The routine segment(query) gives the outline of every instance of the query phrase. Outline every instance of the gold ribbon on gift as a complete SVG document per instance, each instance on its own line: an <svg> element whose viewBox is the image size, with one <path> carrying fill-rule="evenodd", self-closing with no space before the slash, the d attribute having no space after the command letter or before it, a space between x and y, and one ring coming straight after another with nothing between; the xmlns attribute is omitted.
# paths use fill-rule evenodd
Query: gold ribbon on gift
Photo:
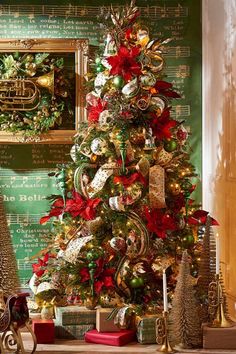
<svg viewBox="0 0 236 354"><path fill-rule="evenodd" d="M151 208L164 208L166 207L165 198L165 172L164 168L158 165L155 165L150 168L149 177L149 199Z"/></svg>

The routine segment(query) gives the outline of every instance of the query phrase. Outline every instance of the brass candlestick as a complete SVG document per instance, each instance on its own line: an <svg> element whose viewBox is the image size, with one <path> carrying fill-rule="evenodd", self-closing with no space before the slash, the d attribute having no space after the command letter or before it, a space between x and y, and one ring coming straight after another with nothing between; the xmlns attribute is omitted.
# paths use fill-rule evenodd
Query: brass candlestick
<svg viewBox="0 0 236 354"><path fill-rule="evenodd" d="M233 327L233 323L226 318L224 311L224 298L221 284L220 283L220 278L219 274L216 274L215 279L216 277L216 280L211 282L209 285L208 295L209 313L213 318L212 323L208 326L212 327L223 328Z"/></svg>
<svg viewBox="0 0 236 354"><path fill-rule="evenodd" d="M157 344L161 345L161 348L157 350L157 351L165 353L174 353L175 351L171 346L168 337L168 313L167 311L163 311L163 316L157 319L156 322L156 338Z"/></svg>

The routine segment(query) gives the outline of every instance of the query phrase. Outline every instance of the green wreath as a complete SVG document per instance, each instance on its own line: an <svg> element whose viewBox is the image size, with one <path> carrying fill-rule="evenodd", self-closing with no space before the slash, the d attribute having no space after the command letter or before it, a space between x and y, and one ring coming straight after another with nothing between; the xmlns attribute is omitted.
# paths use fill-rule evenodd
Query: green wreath
<svg viewBox="0 0 236 354"><path fill-rule="evenodd" d="M16 52L9 54L0 54L0 130L16 133L21 132L26 137L32 136L34 137L46 132L51 129L58 129L62 123L64 116L68 121L73 119L74 113L72 107L72 82L71 77L65 72L64 63L64 58L55 56L51 53L22 53Z"/></svg>

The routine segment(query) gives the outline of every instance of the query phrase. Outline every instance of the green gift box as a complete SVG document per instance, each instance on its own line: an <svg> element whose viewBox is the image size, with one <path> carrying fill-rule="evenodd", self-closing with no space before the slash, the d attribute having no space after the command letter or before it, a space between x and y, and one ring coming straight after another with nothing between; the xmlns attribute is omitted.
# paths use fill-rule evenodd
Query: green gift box
<svg viewBox="0 0 236 354"><path fill-rule="evenodd" d="M55 310L55 315L58 325L64 326L67 325L94 325L95 327L96 321L96 310L88 310L87 308L79 306L68 306L64 307L56 307Z"/></svg>
<svg viewBox="0 0 236 354"><path fill-rule="evenodd" d="M156 319L159 317L155 315L152 315L154 316L141 317L136 320L137 328L137 338L139 343L144 344L152 344L156 343Z"/></svg>
<svg viewBox="0 0 236 354"><path fill-rule="evenodd" d="M85 333L90 330L94 329L94 325L93 324L81 325L67 325L63 326L58 323L57 320L54 320L55 328L55 336L56 338L65 339L76 339L83 340L84 338Z"/></svg>

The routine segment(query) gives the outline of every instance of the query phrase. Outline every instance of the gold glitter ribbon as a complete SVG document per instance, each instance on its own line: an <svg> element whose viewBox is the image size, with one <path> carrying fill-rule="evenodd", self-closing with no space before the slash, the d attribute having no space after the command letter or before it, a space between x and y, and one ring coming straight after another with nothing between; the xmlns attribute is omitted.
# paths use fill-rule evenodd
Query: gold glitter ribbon
<svg viewBox="0 0 236 354"><path fill-rule="evenodd" d="M151 208L162 208L166 207L165 198L165 169L158 165L155 165L150 168L149 177L149 199Z"/></svg>

